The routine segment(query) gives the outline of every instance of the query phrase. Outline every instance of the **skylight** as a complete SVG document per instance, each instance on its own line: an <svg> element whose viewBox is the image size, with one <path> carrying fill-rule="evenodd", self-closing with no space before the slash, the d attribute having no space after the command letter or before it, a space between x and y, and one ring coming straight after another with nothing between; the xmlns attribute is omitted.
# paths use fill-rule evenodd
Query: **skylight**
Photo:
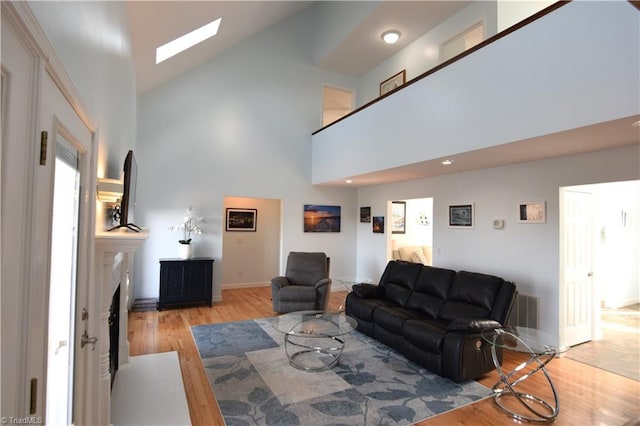
<svg viewBox="0 0 640 426"><path fill-rule="evenodd" d="M203 26L161 46L156 49L156 64L158 64L169 58L176 55L189 48L216 35L218 31L222 18L219 18Z"/></svg>

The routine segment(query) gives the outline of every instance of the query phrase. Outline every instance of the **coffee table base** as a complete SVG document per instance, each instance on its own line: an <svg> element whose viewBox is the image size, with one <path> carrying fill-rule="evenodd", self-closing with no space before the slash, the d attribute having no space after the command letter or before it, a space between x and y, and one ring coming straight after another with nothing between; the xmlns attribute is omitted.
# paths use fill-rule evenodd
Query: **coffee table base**
<svg viewBox="0 0 640 426"><path fill-rule="evenodd" d="M308 371L320 371L329 369L333 367L337 364L345 346L343 340L333 336L316 334L307 336L298 334L287 333L284 340L285 344L285 351L289 360L290 365L301 370Z"/></svg>

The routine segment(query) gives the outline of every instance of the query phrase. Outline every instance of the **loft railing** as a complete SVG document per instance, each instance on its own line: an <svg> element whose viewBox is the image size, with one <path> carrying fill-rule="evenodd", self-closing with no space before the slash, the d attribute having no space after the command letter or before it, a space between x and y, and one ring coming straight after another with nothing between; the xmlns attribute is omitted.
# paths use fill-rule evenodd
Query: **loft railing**
<svg viewBox="0 0 640 426"><path fill-rule="evenodd" d="M414 83L427 77L442 69L487 46L550 13L571 2L571 0L561 0L543 9L500 32L488 38L474 46L455 56L441 63L408 81L404 84L376 98L357 108L353 111L312 133L314 135L352 116L389 96L401 90L404 90ZM627 0L640 10L640 0Z"/></svg>

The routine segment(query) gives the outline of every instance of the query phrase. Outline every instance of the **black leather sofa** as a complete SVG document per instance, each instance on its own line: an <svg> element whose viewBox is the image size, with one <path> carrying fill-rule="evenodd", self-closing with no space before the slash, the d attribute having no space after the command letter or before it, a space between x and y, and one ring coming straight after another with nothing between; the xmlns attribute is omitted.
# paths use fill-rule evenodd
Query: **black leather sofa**
<svg viewBox="0 0 640 426"><path fill-rule="evenodd" d="M452 270L403 261L389 261L378 284L356 284L346 298L346 314L356 319L358 323L357 329L396 350L411 360L437 374L459 383L474 379L495 369L491 355L491 345L481 338L481 330L488 327L500 327L507 320L517 293L515 285L496 276L463 271L457 272ZM497 351L500 361L503 353Z"/></svg>

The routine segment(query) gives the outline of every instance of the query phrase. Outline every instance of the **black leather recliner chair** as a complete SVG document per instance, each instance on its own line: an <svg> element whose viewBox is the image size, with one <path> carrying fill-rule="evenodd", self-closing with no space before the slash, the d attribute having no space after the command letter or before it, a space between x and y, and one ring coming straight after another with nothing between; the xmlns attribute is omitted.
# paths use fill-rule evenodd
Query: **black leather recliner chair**
<svg viewBox="0 0 640 426"><path fill-rule="evenodd" d="M462 271L458 272L451 270L402 261L389 261L378 285L366 284L355 285L346 300L346 314L358 320L358 330L388 345L411 360L437 374L457 382L472 380L495 369L492 358L490 344L483 340L480 334L484 328L501 326L506 323L517 293L515 284L491 275ZM501 361L502 353L498 349L498 355Z"/></svg>

